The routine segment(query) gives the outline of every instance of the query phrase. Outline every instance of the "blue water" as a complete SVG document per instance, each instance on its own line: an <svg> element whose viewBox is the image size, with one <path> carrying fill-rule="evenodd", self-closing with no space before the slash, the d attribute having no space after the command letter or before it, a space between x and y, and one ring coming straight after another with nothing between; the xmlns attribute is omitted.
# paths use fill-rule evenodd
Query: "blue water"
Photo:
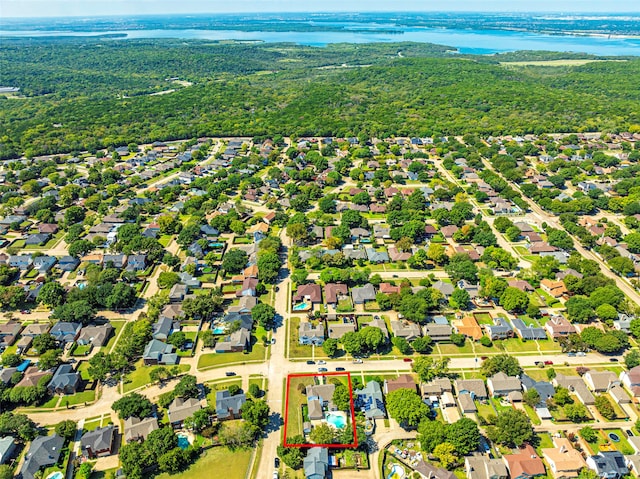
<svg viewBox="0 0 640 479"><path fill-rule="evenodd" d="M225 330L225 328L223 327L215 327L213 330L213 334L219 335L220 334L224 334Z"/></svg>
<svg viewBox="0 0 640 479"><path fill-rule="evenodd" d="M81 290L83 290L85 287L86 289L87 283L83 282L79 282L81 283L77 283L77 288Z"/></svg>
<svg viewBox="0 0 640 479"><path fill-rule="evenodd" d="M178 442L178 447L179 447L184 450L188 448L190 444L187 436L181 434L177 434Z"/></svg>
<svg viewBox="0 0 640 479"><path fill-rule="evenodd" d="M19 372L23 372L27 369L31 362L29 359L26 359L15 369Z"/></svg>
<svg viewBox="0 0 640 479"><path fill-rule="evenodd" d="M398 478L404 478L405 474L405 473L404 469L400 466L396 464L394 464L391 469L391 470L390 474L386 478L389 479L393 478L396 473Z"/></svg>
<svg viewBox="0 0 640 479"><path fill-rule="evenodd" d="M63 479L64 477L64 476L60 471L56 471L48 476L47 477L46 479Z"/></svg>
<svg viewBox="0 0 640 479"><path fill-rule="evenodd" d="M295 311L304 310L308 308L308 304L305 302L303 302L293 307L294 312Z"/></svg>
<svg viewBox="0 0 640 479"><path fill-rule="evenodd" d="M16 37L78 36L86 36L112 34L123 34L129 39L168 38L212 40L228 40L278 42L286 42L312 46L325 46L331 43L413 42L442 44L450 46L465 54L488 54L520 50L538 50L568 52L578 52L609 56L640 56L640 38L612 38L589 36L555 35L504 30L449 29L420 27L403 27L398 33L349 31L282 31L278 32L268 31L211 30L193 29L155 29L92 31L40 30L0 30L0 36Z"/></svg>
<svg viewBox="0 0 640 479"><path fill-rule="evenodd" d="M346 420L344 416L332 413L328 413L326 416L326 421L330 424L339 429L345 428L346 424Z"/></svg>

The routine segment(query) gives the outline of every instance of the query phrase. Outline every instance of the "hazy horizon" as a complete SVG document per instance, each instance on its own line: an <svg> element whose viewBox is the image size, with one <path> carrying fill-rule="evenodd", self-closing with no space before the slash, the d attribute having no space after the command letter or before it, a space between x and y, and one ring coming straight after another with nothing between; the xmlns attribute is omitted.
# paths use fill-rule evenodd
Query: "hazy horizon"
<svg viewBox="0 0 640 479"><path fill-rule="evenodd" d="M3 0L0 6L0 18L20 18L43 19L51 18L160 15L252 14L269 13L368 13L393 12L414 13L434 12L477 13L531 13L574 14L613 14L640 13L640 4L630 6L628 0L611 0L605 4L599 0L541 0L534 2L528 1L494 0L488 9L485 0L451 0L444 9L441 3L437 3L412 0L397 0L393 2L386 0L369 0L366 4L366 10L361 10L362 2L353 0L333 0L298 2L291 0L250 0L230 5L227 1L215 0L185 0L179 3L168 0Z"/></svg>

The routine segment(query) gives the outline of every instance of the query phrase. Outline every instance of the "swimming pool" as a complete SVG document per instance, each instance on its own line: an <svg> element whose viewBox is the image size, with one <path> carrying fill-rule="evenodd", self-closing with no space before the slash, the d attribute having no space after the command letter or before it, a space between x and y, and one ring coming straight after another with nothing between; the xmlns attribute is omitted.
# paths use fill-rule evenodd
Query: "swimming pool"
<svg viewBox="0 0 640 479"><path fill-rule="evenodd" d="M216 326L213 330L213 334L219 335L220 334L224 334L225 330L225 328L220 326Z"/></svg>
<svg viewBox="0 0 640 479"><path fill-rule="evenodd" d="M45 479L64 479L64 475L60 471L56 471L47 476L47 478Z"/></svg>
<svg viewBox="0 0 640 479"><path fill-rule="evenodd" d="M83 290L85 287L86 289L87 283L85 282L78 282L76 285L78 289Z"/></svg>
<svg viewBox="0 0 640 479"><path fill-rule="evenodd" d="M338 429L345 428L346 424L346 417L342 414L335 413L329 412L326 416L326 422Z"/></svg>
<svg viewBox="0 0 640 479"><path fill-rule="evenodd" d="M185 449L189 447L190 443L188 438L186 435L178 433L177 435L178 441L178 447L179 447L184 450Z"/></svg>
<svg viewBox="0 0 640 479"><path fill-rule="evenodd" d="M390 473L387 477L387 479L403 479L405 476L405 471L403 467L397 464L395 464L391 467L391 471Z"/></svg>
<svg viewBox="0 0 640 479"><path fill-rule="evenodd" d="M310 306L305 302L299 304L294 306L293 309L294 311L298 311L307 309Z"/></svg>

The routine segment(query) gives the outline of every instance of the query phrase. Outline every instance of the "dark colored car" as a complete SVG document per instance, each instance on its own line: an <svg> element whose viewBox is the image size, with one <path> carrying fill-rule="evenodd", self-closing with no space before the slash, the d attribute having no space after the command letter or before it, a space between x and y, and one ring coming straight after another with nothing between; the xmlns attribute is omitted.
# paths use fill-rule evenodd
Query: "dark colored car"
<svg viewBox="0 0 640 479"><path fill-rule="evenodd" d="M278 468L280 464L280 461L278 457L275 457L274 460L274 467Z"/></svg>
<svg viewBox="0 0 640 479"><path fill-rule="evenodd" d="M230 376L234 376L237 374L234 372L226 372L225 375L229 377Z"/></svg>
<svg viewBox="0 0 640 479"><path fill-rule="evenodd" d="M412 359L410 358L403 358L403 361L406 362L412 362Z"/></svg>
<svg viewBox="0 0 640 479"><path fill-rule="evenodd" d="M610 358L609 361L612 362L619 362L619 359L617 358Z"/></svg>
<svg viewBox="0 0 640 479"><path fill-rule="evenodd" d="M318 372L326 372L329 370L326 368L320 367L322 368L318 368Z"/></svg>
<svg viewBox="0 0 640 479"><path fill-rule="evenodd" d="M343 367L337 367L336 366L335 371L345 371L345 368Z"/></svg>
<svg viewBox="0 0 640 479"><path fill-rule="evenodd" d="M311 365L315 364L315 361L311 360L307 360L306 363L306 364Z"/></svg>

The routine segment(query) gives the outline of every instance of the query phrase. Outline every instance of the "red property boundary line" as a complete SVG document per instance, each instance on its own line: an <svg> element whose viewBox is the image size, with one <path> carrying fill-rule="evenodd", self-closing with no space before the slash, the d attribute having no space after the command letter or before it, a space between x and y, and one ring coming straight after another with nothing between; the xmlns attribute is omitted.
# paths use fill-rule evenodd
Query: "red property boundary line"
<svg viewBox="0 0 640 479"><path fill-rule="evenodd" d="M353 395L353 389L351 379L351 374L348 372L328 372L324 373L303 373L291 374L287 376L285 406L284 429L283 447L308 448L316 447L335 448L357 448L358 444L356 427L355 410ZM353 434L354 435L353 442L348 444L291 444L287 442L287 431L289 406L290 384L291 378L308 377L321 377L323 376L346 376L348 380L348 384L350 403L350 410Z"/></svg>

